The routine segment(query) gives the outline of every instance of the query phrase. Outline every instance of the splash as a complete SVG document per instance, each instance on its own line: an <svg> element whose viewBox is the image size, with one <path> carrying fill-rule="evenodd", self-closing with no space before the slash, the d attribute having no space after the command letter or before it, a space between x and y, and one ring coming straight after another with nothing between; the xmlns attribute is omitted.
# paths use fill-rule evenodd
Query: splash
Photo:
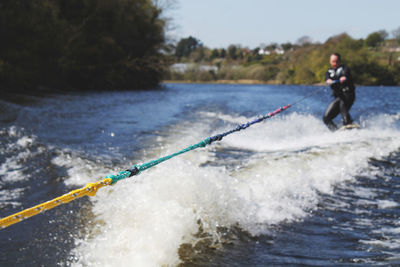
<svg viewBox="0 0 400 267"><path fill-rule="evenodd" d="M180 264L179 249L183 243L195 244L204 237L197 235L200 229L216 242L221 238L221 228L239 227L253 235L266 234L272 225L304 219L317 209L320 193L333 194L334 185L352 180L357 175L371 171L368 167L368 159L382 157L400 147L399 130L390 122L383 123L380 128L364 125L365 129L332 133L314 116L293 113L269 121L240 133L226 137L222 142L210 148L197 150L175 158L145 172L134 179L123 181L110 189L99 192L93 201L94 223L88 227L90 232L86 238L76 240L76 248L73 252L76 266L159 266ZM205 137L229 129L238 119L231 116L208 112L199 114L199 122L177 124L173 130L155 138L162 147L161 151L148 151L142 162L174 152ZM371 125L377 125L383 121L381 116L370 119L376 121ZM394 203L385 202L380 204L387 206ZM217 130L208 125L219 125ZM76 166L83 166L82 161Z"/></svg>

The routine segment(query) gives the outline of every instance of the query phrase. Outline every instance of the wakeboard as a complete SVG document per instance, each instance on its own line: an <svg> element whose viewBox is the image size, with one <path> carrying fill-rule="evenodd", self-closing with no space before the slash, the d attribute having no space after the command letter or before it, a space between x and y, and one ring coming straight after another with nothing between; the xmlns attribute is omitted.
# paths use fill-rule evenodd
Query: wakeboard
<svg viewBox="0 0 400 267"><path fill-rule="evenodd" d="M360 129L361 127L360 125L356 123L351 123L353 124L344 125L338 128L338 131L349 130L356 129Z"/></svg>

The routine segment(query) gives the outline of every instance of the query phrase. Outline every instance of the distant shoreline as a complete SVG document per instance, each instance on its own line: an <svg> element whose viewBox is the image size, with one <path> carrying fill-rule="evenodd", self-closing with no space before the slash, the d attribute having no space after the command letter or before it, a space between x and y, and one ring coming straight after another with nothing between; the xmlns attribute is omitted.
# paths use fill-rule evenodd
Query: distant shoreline
<svg viewBox="0 0 400 267"><path fill-rule="evenodd" d="M263 85L292 85L313 86L329 86L323 82L312 84L284 84L274 81L269 81L267 82L258 80L244 79L240 79L238 80L227 80L205 81L201 81L179 80L167 80L161 81L161 84L170 84L174 83L179 84L245 84L252 85L256 84ZM364 86L386 87L400 87L400 86L396 85L366 85L356 84L355 87Z"/></svg>

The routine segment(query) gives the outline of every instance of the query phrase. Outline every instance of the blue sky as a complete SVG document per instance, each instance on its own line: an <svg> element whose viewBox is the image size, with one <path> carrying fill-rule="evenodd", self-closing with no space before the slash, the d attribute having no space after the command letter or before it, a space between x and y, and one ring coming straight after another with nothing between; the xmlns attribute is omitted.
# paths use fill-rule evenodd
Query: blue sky
<svg viewBox="0 0 400 267"><path fill-rule="evenodd" d="M167 12L168 16L172 18L172 22L175 29L168 34L177 40L191 36L197 38L206 46L213 48L227 47L231 44L239 44L245 47L254 48L262 44L291 42L295 43L301 36L310 36L313 41L324 42L330 37L345 32L354 38L366 38L370 33L380 30L386 30L389 34L400 26L400 0L246 0L176 0L175 7Z"/></svg>

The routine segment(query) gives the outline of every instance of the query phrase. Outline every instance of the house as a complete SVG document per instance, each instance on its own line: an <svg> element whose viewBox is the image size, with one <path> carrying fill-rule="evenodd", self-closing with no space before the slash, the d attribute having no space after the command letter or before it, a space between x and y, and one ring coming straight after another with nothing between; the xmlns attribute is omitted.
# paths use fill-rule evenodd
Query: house
<svg viewBox="0 0 400 267"><path fill-rule="evenodd" d="M258 52L259 55L269 55L272 53L268 50L262 49L261 48Z"/></svg>

